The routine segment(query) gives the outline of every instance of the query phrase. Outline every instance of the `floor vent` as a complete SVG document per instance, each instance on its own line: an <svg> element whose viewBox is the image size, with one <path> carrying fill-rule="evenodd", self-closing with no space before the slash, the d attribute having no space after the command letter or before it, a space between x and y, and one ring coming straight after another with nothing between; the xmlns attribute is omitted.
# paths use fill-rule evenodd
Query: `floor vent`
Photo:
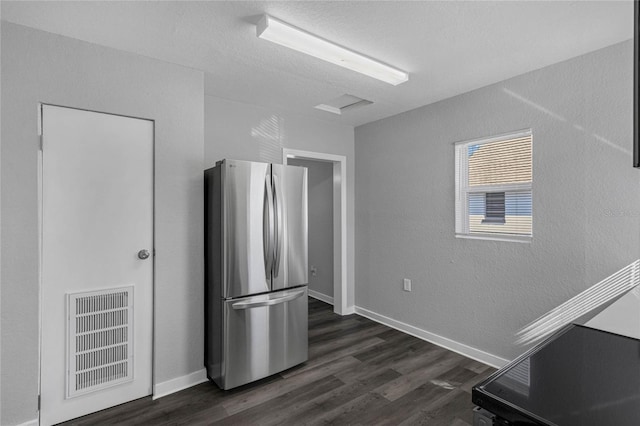
<svg viewBox="0 0 640 426"><path fill-rule="evenodd" d="M67 294L67 302L68 322L67 326L68 342L66 393L67 399L133 380L133 286L106 290Z"/></svg>

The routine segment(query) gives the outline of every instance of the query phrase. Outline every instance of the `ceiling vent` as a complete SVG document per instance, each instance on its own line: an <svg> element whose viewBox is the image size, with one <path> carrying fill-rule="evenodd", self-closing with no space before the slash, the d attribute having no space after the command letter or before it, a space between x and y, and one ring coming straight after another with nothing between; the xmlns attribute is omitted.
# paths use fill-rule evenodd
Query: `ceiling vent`
<svg viewBox="0 0 640 426"><path fill-rule="evenodd" d="M367 100L348 94L344 94L344 95L321 104L315 106L316 109L318 109L335 114L340 115L345 111L351 110L365 106L374 103L371 101Z"/></svg>

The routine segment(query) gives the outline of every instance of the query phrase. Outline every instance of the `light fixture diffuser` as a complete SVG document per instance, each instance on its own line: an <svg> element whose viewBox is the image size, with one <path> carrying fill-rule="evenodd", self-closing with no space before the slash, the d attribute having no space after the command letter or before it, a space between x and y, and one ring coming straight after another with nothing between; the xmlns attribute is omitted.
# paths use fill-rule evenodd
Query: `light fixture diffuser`
<svg viewBox="0 0 640 426"><path fill-rule="evenodd" d="M404 72L316 36L265 14L257 25L257 33L258 37L343 67L366 75L393 85L397 85L408 81L408 73Z"/></svg>

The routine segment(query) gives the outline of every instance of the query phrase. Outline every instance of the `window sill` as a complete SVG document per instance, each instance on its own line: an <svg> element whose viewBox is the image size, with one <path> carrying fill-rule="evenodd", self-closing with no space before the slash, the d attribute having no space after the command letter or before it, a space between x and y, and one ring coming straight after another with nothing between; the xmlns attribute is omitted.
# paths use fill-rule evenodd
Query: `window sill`
<svg viewBox="0 0 640 426"><path fill-rule="evenodd" d="M532 243L532 236L499 235L489 235L467 234L455 234L455 238L468 239L480 240L497 241L511 242L522 243Z"/></svg>

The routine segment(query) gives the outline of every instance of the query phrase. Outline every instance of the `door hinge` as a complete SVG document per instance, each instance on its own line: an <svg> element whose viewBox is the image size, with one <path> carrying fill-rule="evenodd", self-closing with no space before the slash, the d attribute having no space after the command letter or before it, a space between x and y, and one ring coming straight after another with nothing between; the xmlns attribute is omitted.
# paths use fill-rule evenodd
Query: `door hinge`
<svg viewBox="0 0 640 426"><path fill-rule="evenodd" d="M43 146L43 106L40 102L40 104L38 104L38 113L37 128L39 139L39 148L42 152Z"/></svg>
<svg viewBox="0 0 640 426"><path fill-rule="evenodd" d="M43 127L43 107L41 103L39 104L38 105L38 118L37 125L38 135L42 135L43 131L42 129Z"/></svg>
<svg viewBox="0 0 640 426"><path fill-rule="evenodd" d="M38 411L42 410L41 409L41 395L38 395L37 405L38 407Z"/></svg>

